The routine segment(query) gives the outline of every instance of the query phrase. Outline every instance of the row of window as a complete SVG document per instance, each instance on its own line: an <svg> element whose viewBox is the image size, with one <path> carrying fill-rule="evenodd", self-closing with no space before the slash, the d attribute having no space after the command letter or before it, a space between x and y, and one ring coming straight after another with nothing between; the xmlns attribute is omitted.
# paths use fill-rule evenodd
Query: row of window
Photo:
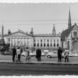
<svg viewBox="0 0 78 78"><path fill-rule="evenodd" d="M42 41L46 42L44 41L50 42L48 41L52 42L52 39L48 40L50 39L40 39L40 42L44 42ZM54 40L53 38L54 43L55 41L59 42L58 38L57 41L55 38ZM39 42L39 40L34 39L34 42L37 42L35 41Z"/></svg>
<svg viewBox="0 0 78 78"><path fill-rule="evenodd" d="M43 46L42 42L39 46L39 43L37 44L34 43L34 47L36 47L37 45L37 47L41 46L42 48L42 46L47 47L45 46L50 47L59 47L59 46L58 42L56 46L55 42L54 45L50 44L45 44L45 42Z"/></svg>

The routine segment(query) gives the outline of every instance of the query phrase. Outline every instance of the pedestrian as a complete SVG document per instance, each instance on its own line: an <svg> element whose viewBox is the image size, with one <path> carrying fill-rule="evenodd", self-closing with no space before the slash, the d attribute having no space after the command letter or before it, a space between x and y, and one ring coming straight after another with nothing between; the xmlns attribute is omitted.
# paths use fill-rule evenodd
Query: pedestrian
<svg viewBox="0 0 78 78"><path fill-rule="evenodd" d="M12 61L15 62L16 50L15 45L12 50Z"/></svg>
<svg viewBox="0 0 78 78"><path fill-rule="evenodd" d="M26 61L29 62L30 58L30 53L28 47L26 47Z"/></svg>
<svg viewBox="0 0 78 78"><path fill-rule="evenodd" d="M17 49L17 54L18 62L20 62L21 51L19 46Z"/></svg>
<svg viewBox="0 0 78 78"><path fill-rule="evenodd" d="M41 50L38 48L36 51L36 55L37 61L41 61Z"/></svg>
<svg viewBox="0 0 78 78"><path fill-rule="evenodd" d="M58 52L58 62L61 62L62 60L62 51L61 47L59 47Z"/></svg>
<svg viewBox="0 0 78 78"><path fill-rule="evenodd" d="M64 54L65 62L69 62L69 50L67 48L64 52Z"/></svg>

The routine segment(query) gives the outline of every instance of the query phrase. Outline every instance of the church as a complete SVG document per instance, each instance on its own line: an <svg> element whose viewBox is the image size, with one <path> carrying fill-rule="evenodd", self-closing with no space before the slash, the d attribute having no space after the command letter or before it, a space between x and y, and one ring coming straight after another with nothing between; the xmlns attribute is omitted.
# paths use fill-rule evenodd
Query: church
<svg viewBox="0 0 78 78"><path fill-rule="evenodd" d="M75 53L77 56L78 50L78 27L76 23L73 25L72 26L71 19L70 9L69 11L69 15L68 24L68 28L62 32L61 37L62 48L66 49L66 48L70 50L70 51Z"/></svg>

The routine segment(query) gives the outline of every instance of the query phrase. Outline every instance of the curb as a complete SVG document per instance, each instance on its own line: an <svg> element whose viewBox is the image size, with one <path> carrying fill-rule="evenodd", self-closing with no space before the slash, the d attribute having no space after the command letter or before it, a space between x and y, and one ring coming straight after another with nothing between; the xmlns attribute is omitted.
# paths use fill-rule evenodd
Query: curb
<svg viewBox="0 0 78 78"><path fill-rule="evenodd" d="M74 63L37 63L31 62L27 63L19 62L0 62L0 63L13 64L40 64L53 65L78 65L77 63L73 64Z"/></svg>

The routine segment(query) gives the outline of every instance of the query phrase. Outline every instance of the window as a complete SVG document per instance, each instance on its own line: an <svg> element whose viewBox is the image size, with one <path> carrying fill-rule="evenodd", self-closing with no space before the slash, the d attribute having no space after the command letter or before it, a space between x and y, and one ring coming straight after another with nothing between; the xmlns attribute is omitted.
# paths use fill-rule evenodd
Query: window
<svg viewBox="0 0 78 78"><path fill-rule="evenodd" d="M58 38L57 41L58 42L59 42Z"/></svg>
<svg viewBox="0 0 78 78"><path fill-rule="evenodd" d="M50 45L52 48L52 43Z"/></svg>
<svg viewBox="0 0 78 78"><path fill-rule="evenodd" d="M10 38L8 38L8 41L10 41Z"/></svg>
<svg viewBox="0 0 78 78"><path fill-rule="evenodd" d="M42 43L42 38L41 41Z"/></svg>
<svg viewBox="0 0 78 78"><path fill-rule="evenodd" d="M57 42L57 47L59 47L59 44Z"/></svg>
<svg viewBox="0 0 78 78"><path fill-rule="evenodd" d="M54 42L54 46L55 48L55 44Z"/></svg>
<svg viewBox="0 0 78 78"><path fill-rule="evenodd" d="M42 44L41 42L41 46L42 48Z"/></svg>
<svg viewBox="0 0 78 78"><path fill-rule="evenodd" d="M74 32L74 36L77 37L77 32Z"/></svg>
<svg viewBox="0 0 78 78"><path fill-rule="evenodd" d="M36 46L35 42L34 45L35 46Z"/></svg>
<svg viewBox="0 0 78 78"><path fill-rule="evenodd" d="M52 39L49 41L52 42Z"/></svg>
<svg viewBox="0 0 78 78"><path fill-rule="evenodd" d="M44 42L44 48L46 46Z"/></svg>
<svg viewBox="0 0 78 78"><path fill-rule="evenodd" d="M35 38L34 41L35 43Z"/></svg>
<svg viewBox="0 0 78 78"><path fill-rule="evenodd" d="M37 43L37 47L39 47L39 43Z"/></svg>
<svg viewBox="0 0 78 78"><path fill-rule="evenodd" d="M47 39L47 42L49 42L49 39Z"/></svg>
<svg viewBox="0 0 78 78"><path fill-rule="evenodd" d="M49 44L47 44L47 47L49 47Z"/></svg>
<svg viewBox="0 0 78 78"><path fill-rule="evenodd" d="M55 38L54 41L55 43Z"/></svg>

